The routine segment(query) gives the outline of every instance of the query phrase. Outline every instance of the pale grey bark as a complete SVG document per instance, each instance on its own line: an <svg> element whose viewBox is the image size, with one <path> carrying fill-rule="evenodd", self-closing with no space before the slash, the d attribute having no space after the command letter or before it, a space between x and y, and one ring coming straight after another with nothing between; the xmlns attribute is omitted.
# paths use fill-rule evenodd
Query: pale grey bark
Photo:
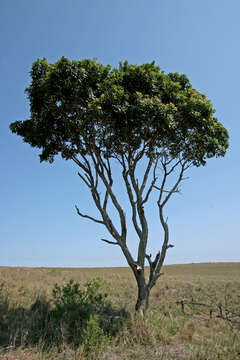
<svg viewBox="0 0 240 360"><path fill-rule="evenodd" d="M133 153L129 151L124 154L115 156L122 168L122 177L126 190L131 208L132 216L132 222L138 238L138 250L136 262L134 259L127 245L127 236L126 215L118 200L113 188L114 181L113 180L110 160L104 158L99 147L90 145L91 151L88 156L83 155L78 158L73 156L73 160L80 168L79 177L85 184L90 189L93 200L99 212L101 219L96 218L82 213L76 205L78 215L105 226L109 233L115 241L104 239L100 240L112 245L119 245L125 257L135 276L138 287L138 297L136 305L136 311L144 313L148 307L150 290L155 285L158 278L162 275L161 270L166 256L167 250L174 246L169 243L169 228L163 212L165 206L173 194L179 192L179 186L183 178L183 173L192 165L179 157L174 159L169 160L164 152L148 158L146 167L143 171L141 182L136 175L136 170L138 163L143 157L145 153L145 145L137 152ZM164 237L160 251L155 256L154 260L146 252L148 241L148 224L144 207L153 191L159 191L157 203L160 223L163 230ZM108 209L109 200L114 207L119 217L120 223L119 229L114 224ZM174 184L170 189L166 189L168 176L174 173L178 168L179 170ZM149 278L146 280L144 271L145 265L145 259L147 259L150 270ZM100 181L105 190L104 195L101 195L99 188ZM160 171L161 178L161 182L158 183L157 171ZM161 169L157 168L160 163Z"/></svg>

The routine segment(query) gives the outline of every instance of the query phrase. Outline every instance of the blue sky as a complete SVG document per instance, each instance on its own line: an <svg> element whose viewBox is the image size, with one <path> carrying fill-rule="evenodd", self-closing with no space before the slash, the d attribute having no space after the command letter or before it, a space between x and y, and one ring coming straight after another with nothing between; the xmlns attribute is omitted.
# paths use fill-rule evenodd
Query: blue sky
<svg viewBox="0 0 240 360"><path fill-rule="evenodd" d="M102 63L117 66L118 62L126 59L131 63L140 63L155 61L164 71L185 73L198 91L203 92L210 98L216 109L216 115L230 133L230 147L224 159L210 159L205 167L193 169L189 172L190 179L184 182L181 195L173 198L167 209L171 240L175 247L169 250L166 260L166 264L217 261L239 261L240 247L239 235L240 209L239 181L240 177L239 157L240 149L239 138L240 124L239 120L240 4L238 0L223 1L211 0L194 1L190 0L102 0L40 0L0 0L0 33L1 51L0 62L1 82L0 161L1 165L0 182L0 265L13 266L120 266L126 264L119 249L101 242L100 238L108 236L102 226L81 218L75 212L74 205L78 204L82 210L91 214L97 214L89 196L77 175L77 170L74 165L59 158L51 165L39 162L38 152L9 131L9 124L14 121L28 119L29 107L24 90L30 83L29 73L32 63L38 58L46 57L49 62L55 62L62 56L75 60L96 57ZM151 230L149 242L149 251L155 253L161 244L161 237L159 221L153 209L149 209ZM134 252L136 237L130 231L129 246Z"/></svg>

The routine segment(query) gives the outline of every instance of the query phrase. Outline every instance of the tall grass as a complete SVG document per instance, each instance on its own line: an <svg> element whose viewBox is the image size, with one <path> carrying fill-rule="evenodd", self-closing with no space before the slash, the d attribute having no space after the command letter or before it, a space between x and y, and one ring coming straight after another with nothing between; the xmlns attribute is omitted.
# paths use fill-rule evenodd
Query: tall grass
<svg viewBox="0 0 240 360"><path fill-rule="evenodd" d="M34 359L83 359L115 360L126 359L178 359L235 360L240 357L240 264L197 264L170 266L165 267L163 276L153 291L151 297L150 308L145 318L135 317L133 312L136 296L136 286L130 271L125 268L101 269L56 269L0 268L0 359ZM100 276L104 281L91 281Z"/></svg>

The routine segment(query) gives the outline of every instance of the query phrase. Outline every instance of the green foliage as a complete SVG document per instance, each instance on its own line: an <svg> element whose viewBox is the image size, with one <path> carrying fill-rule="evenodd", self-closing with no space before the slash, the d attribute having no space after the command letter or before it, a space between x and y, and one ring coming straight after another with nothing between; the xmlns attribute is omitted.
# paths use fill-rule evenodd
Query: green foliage
<svg viewBox="0 0 240 360"><path fill-rule="evenodd" d="M81 290L79 283L75 283L72 279L67 284L63 286L55 285L53 291L54 316L61 318L65 316L69 317L73 319L76 317L84 321L89 318L90 314L94 313L98 313L102 312L106 304L106 300L107 294L97 293L102 284L102 279L98 278L97 279L88 283L85 290Z"/></svg>
<svg viewBox="0 0 240 360"><path fill-rule="evenodd" d="M205 164L207 158L224 155L228 146L228 132L214 116L215 109L205 95L193 89L187 77L176 73L165 74L154 62L141 65L130 65L127 61L112 69L109 65L105 66L94 60L70 61L63 57L54 64L49 64L45 59L34 62L31 72L32 83L26 90L30 102L31 116L29 120L13 122L10 128L32 146L43 149L39 159L52 162L56 154L61 153L63 158L68 159L77 154L85 155L91 153L95 145L108 158L124 153L137 151L144 142L146 156L153 156L162 152L173 158L179 156L197 166Z"/></svg>
<svg viewBox="0 0 240 360"><path fill-rule="evenodd" d="M79 284L71 280L65 286L60 286L56 284L53 290L53 308L51 312L51 316L54 320L58 329L64 328L64 336L66 341L78 345L82 343L90 347L93 341L89 334L91 326L96 333L96 342L100 344L102 341L104 342L119 331L127 314L123 311L116 311L111 304L111 303L106 300L107 294L99 292L100 287L103 285L103 280L99 278L95 279L95 280L88 282L85 289L81 289ZM116 318L121 320L116 322L116 326L112 326L115 319ZM119 316L121 312L121 318Z"/></svg>
<svg viewBox="0 0 240 360"><path fill-rule="evenodd" d="M101 292L100 288L103 284L103 280L98 278L87 283L86 288L81 288L79 284L70 280L66 285L60 286L56 284L53 289L52 294L52 300L48 301L43 297L38 297L28 310L19 306L10 308L7 297L0 294L0 345L10 343L14 346L25 345L23 346L41 345L45 350L54 346L60 348L64 343L76 348L83 345L85 352L99 351L117 335L121 329L128 316L126 310L114 308L110 301L106 300L107 295Z"/></svg>
<svg viewBox="0 0 240 360"><path fill-rule="evenodd" d="M87 354L91 353L94 351L96 354L96 349L100 350L106 345L110 343L112 339L110 336L104 335L104 330L100 327L99 322L97 318L91 314L86 324L86 327L83 333L83 339L84 349Z"/></svg>

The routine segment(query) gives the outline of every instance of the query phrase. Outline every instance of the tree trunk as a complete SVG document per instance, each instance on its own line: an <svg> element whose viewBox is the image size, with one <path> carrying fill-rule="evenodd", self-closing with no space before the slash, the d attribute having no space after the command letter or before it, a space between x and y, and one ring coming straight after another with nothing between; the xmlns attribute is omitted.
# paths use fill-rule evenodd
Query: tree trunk
<svg viewBox="0 0 240 360"><path fill-rule="evenodd" d="M148 308L149 302L149 290L146 285L145 282L144 276L140 276L138 280L137 279L138 289L138 296L135 308L136 312L142 316L143 316Z"/></svg>

